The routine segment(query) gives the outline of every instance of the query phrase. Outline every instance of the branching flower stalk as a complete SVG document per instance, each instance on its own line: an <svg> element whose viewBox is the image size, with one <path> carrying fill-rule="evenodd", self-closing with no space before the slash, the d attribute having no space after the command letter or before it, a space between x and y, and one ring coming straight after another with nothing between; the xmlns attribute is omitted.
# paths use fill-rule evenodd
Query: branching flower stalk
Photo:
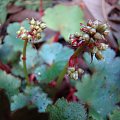
<svg viewBox="0 0 120 120"><path fill-rule="evenodd" d="M57 80L57 86L55 87L60 88L61 85L64 77L67 72L69 66L69 62L67 62L67 63L62 71L59 76ZM74 58L78 57L78 56L84 49L84 47L81 47L77 48L73 55L70 57L74 57Z"/></svg>
<svg viewBox="0 0 120 120"><path fill-rule="evenodd" d="M109 34L108 25L97 20L95 21L88 20L87 25L79 24L83 27L80 29L82 32L82 34L77 33L73 34L70 35L68 43L69 42L72 46L72 47L76 48L76 50L72 56L70 58L68 62L59 76L57 80L57 88L60 88L60 86L65 75L67 73L68 76L72 79L77 80L80 74L83 74L84 70L81 69L76 67L78 63L78 56L81 52L86 51L90 53L91 55L91 63L93 59L93 56L95 56L97 60L103 60L104 58L101 52L102 51L106 50L108 47L108 45L102 42L105 41L105 36L107 36Z"/></svg>
<svg viewBox="0 0 120 120"><path fill-rule="evenodd" d="M43 32L43 31L46 27L45 23L38 21L32 18L30 21L29 19L30 29L29 31L27 30L23 27L20 28L18 32L17 30L18 38L19 38L23 40L24 40L24 44L22 56L23 64L24 71L25 77L27 84L28 85L30 85L29 76L28 75L26 63L26 52L27 44L28 42L33 43L41 42L40 41L41 36L41 32Z"/></svg>

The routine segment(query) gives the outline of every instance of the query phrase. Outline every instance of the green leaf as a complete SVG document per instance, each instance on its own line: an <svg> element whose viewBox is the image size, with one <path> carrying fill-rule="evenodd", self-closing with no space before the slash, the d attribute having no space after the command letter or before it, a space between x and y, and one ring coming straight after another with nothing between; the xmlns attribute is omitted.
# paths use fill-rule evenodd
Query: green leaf
<svg viewBox="0 0 120 120"><path fill-rule="evenodd" d="M3 24L5 22L7 15L7 6L10 2L14 2L16 0L1 0L0 3L0 24Z"/></svg>
<svg viewBox="0 0 120 120"><path fill-rule="evenodd" d="M16 1L15 4L17 6L22 6L26 8L26 9L35 10L33 11L39 10L40 4L38 0L34 1L34 0L29 1L30 3L28 5L27 0L24 1Z"/></svg>
<svg viewBox="0 0 120 120"><path fill-rule="evenodd" d="M91 108L90 108L89 112L89 116L93 119L91 120L106 120L104 119L103 119L101 115L97 112L96 111L95 109Z"/></svg>
<svg viewBox="0 0 120 120"><path fill-rule="evenodd" d="M46 110L46 111L50 113L50 120L86 120L86 118L87 118L85 109L80 103L72 102L68 103L65 99L60 99L53 105L48 105L48 106Z"/></svg>
<svg viewBox="0 0 120 120"><path fill-rule="evenodd" d="M11 70L12 74L16 76L19 76L23 78L26 77L24 75L24 71L22 66L20 64L16 63L16 65L15 63ZM28 72L29 74L29 71Z"/></svg>
<svg viewBox="0 0 120 120"><path fill-rule="evenodd" d="M13 47L13 51L17 52L20 51L21 53L24 45L24 41L18 38L17 39L17 34L16 33L19 29L21 26L20 24L16 22L17 23L13 23L8 26L7 31L8 35L5 37L4 41L5 43L3 44L9 45L7 46ZM28 21L24 21L22 24L22 26L23 26L27 29L29 29L29 26ZM29 43L27 47L28 47L29 49L30 45Z"/></svg>
<svg viewBox="0 0 120 120"><path fill-rule="evenodd" d="M56 7L46 9L45 12L45 14L42 19L43 19L43 20L47 25L47 27L53 30L58 31L62 34L61 35L66 39L64 40L67 40L69 39L69 35L80 31L79 28L80 30L80 22L84 23L82 22L84 22L83 19L83 14L79 6L71 6L59 5L54 6Z"/></svg>
<svg viewBox="0 0 120 120"><path fill-rule="evenodd" d="M6 73L0 70L0 88L1 88L5 89L7 94L10 96L14 95L14 94L18 93L20 85L21 85L21 83L19 79L14 77L15 76L9 75L11 74L6 74Z"/></svg>
<svg viewBox="0 0 120 120"><path fill-rule="evenodd" d="M0 24L3 24L5 22L7 15L7 13L6 6L1 6L0 4Z"/></svg>
<svg viewBox="0 0 120 120"><path fill-rule="evenodd" d="M51 104L51 100L48 98L47 97L47 96L44 92L43 94L42 90L38 87L33 86L35 87L30 86L32 87L27 87L24 91L23 93L20 93L12 97L12 99L11 110L13 111L24 107L27 106L33 105L37 107L39 112L44 112L48 104Z"/></svg>
<svg viewBox="0 0 120 120"><path fill-rule="evenodd" d="M17 53L13 51L12 47L9 46L5 44L4 44L0 46L0 60L5 64L9 63L13 63L17 61L19 59L19 55Z"/></svg>
<svg viewBox="0 0 120 120"><path fill-rule="evenodd" d="M58 43L55 43L51 44L44 44L41 49L39 53L42 58L47 64L51 65L55 59L57 54L61 52L63 48L62 46L63 45Z"/></svg>
<svg viewBox="0 0 120 120"><path fill-rule="evenodd" d="M48 67L45 65L39 66L41 67L36 68L34 72L39 82L42 81L47 83L55 79L63 69L66 63L67 62L61 61L63 62L58 62L53 64L52 66Z"/></svg>
<svg viewBox="0 0 120 120"><path fill-rule="evenodd" d="M120 39L117 39L119 49L120 51Z"/></svg>
<svg viewBox="0 0 120 120"><path fill-rule="evenodd" d="M96 111L97 116L104 118L116 107L116 102L117 104L119 97L120 99L120 96L116 95L116 93L114 92L111 93L109 89L110 88L107 88L105 79L103 78L105 77L100 74L96 74L98 73L94 74L93 74L91 78L89 75L84 75L82 79L82 82L80 81L76 83L76 87L78 91L76 94L77 95L79 99L88 104L90 113L91 114L95 117L94 115L96 114L94 114ZM95 112L92 111L94 110ZM99 75L99 79L98 77Z"/></svg>
<svg viewBox="0 0 120 120"><path fill-rule="evenodd" d="M120 109L116 109L109 117L110 120L120 120Z"/></svg>
<svg viewBox="0 0 120 120"><path fill-rule="evenodd" d="M40 0L30 0L28 5L28 1L26 0L22 1L16 1L15 4L17 6L22 6L26 8L27 9L28 9L32 10L37 11L39 10L41 6L40 5ZM52 3L53 5L52 0L48 0L50 1L43 0L42 2L42 6L43 8L41 9L45 9L49 7L52 7Z"/></svg>
<svg viewBox="0 0 120 120"><path fill-rule="evenodd" d="M107 88L108 86L111 90L112 91L116 90L116 89L120 90L120 80L119 82L120 76L119 77L120 71L120 57L115 57L115 53L112 49L108 49L102 53L104 57L104 60L103 61L99 61L95 59L94 59L92 63L90 65L90 56L86 53L84 56L85 59L87 64L88 65L90 70L94 72L92 73L98 73L102 75L100 76L104 76L104 79L106 79Z"/></svg>
<svg viewBox="0 0 120 120"><path fill-rule="evenodd" d="M17 95L12 96L11 100L12 99L11 109L12 111L23 108L23 107L27 105L29 101L29 98L24 95L23 93L20 93Z"/></svg>
<svg viewBox="0 0 120 120"><path fill-rule="evenodd" d="M33 73L37 66L39 66L39 65L43 63L41 62L43 62L36 49L35 49L30 46L31 47L27 48L26 53L26 63L28 74L29 74ZM15 75L23 77L26 77L24 75L23 64L22 55L21 55L19 63L15 64L14 65L12 69L12 73Z"/></svg>
<svg viewBox="0 0 120 120"><path fill-rule="evenodd" d="M7 14L7 8L6 10L7 4L11 1L9 0L2 0L0 3L0 24L3 24L5 22Z"/></svg>
<svg viewBox="0 0 120 120"><path fill-rule="evenodd" d="M84 55L86 62L93 74L91 76L86 74L82 77L82 81L77 82L76 85L78 91L76 95L78 96L78 98L89 105L89 109L90 113L95 118L93 110L95 111L97 115L103 117L101 118L106 118L107 115L116 107L116 103L119 102L120 98L119 91L120 93L120 87L119 89L120 84L120 80L119 82L120 76L119 77L120 71L120 57L115 57L115 53L113 50L109 49L103 52L105 59L106 60L100 61L94 59L92 63L90 63L90 57L86 52Z"/></svg>
<svg viewBox="0 0 120 120"><path fill-rule="evenodd" d="M50 66L44 65L37 67L35 71L33 72L35 73L38 80L41 81L41 80L48 83L49 82L52 80L56 78L63 69L65 65L69 59L72 54L73 54L73 50L67 47L63 47L60 43L55 43L51 44L47 44L43 45L40 51L40 55L42 58L46 63L52 65Z"/></svg>
<svg viewBox="0 0 120 120"><path fill-rule="evenodd" d="M36 66L40 65L40 63L41 65L43 61L42 60L38 53L39 52L35 49L31 47L33 46L29 46L26 51L26 61L27 69L29 74L33 72L35 70ZM23 62L22 58L22 54L21 54L19 63L14 64L12 68L12 73L15 75L19 76L24 77Z"/></svg>
<svg viewBox="0 0 120 120"><path fill-rule="evenodd" d="M30 46L31 47L27 48L26 53L26 61L27 69L30 70L35 68L35 66L41 62L43 61L40 61L41 59L36 49L35 49ZM20 64L23 68L23 63L21 62L23 62L22 58L22 54L21 56Z"/></svg>
<svg viewBox="0 0 120 120"><path fill-rule="evenodd" d="M16 22L9 24L9 26L7 28L7 33L14 37L18 36L17 35L16 33L20 28L22 26L26 27L24 28L28 30L30 29L30 26L27 20L26 20L21 23Z"/></svg>

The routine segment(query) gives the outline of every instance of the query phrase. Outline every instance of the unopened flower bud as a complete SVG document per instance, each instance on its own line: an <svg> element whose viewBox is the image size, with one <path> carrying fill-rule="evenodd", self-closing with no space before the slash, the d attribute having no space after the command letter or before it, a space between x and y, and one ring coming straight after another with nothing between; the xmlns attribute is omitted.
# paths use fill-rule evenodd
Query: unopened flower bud
<svg viewBox="0 0 120 120"><path fill-rule="evenodd" d="M18 34L19 34L22 32L20 31L15 32Z"/></svg>
<svg viewBox="0 0 120 120"><path fill-rule="evenodd" d="M88 34L83 34L83 39L87 41L89 41L90 37Z"/></svg>
<svg viewBox="0 0 120 120"><path fill-rule="evenodd" d="M89 32L90 32L91 35L94 35L96 33L96 29L92 28L91 28Z"/></svg>
<svg viewBox="0 0 120 120"><path fill-rule="evenodd" d="M80 37L80 33L77 32L73 35L76 37Z"/></svg>
<svg viewBox="0 0 120 120"><path fill-rule="evenodd" d="M108 28L107 24L99 24L97 28L97 31L101 33L105 33L103 32Z"/></svg>
<svg viewBox="0 0 120 120"><path fill-rule="evenodd" d="M36 31L41 32L42 32L42 29L40 28Z"/></svg>
<svg viewBox="0 0 120 120"><path fill-rule="evenodd" d="M36 21L32 18L32 20L30 22L31 25L35 25Z"/></svg>
<svg viewBox="0 0 120 120"><path fill-rule="evenodd" d="M96 41L92 38L90 38L90 43L94 43Z"/></svg>
<svg viewBox="0 0 120 120"><path fill-rule="evenodd" d="M78 68L78 72L79 74L83 74L84 72L84 70L80 68Z"/></svg>
<svg viewBox="0 0 120 120"><path fill-rule="evenodd" d="M90 51L93 55L94 54L98 52L98 48L96 47L95 47Z"/></svg>
<svg viewBox="0 0 120 120"><path fill-rule="evenodd" d="M69 77L70 75L70 78L73 78L74 74L75 73L70 73Z"/></svg>
<svg viewBox="0 0 120 120"><path fill-rule="evenodd" d="M75 71L74 76L75 74L74 79L74 80L78 80L78 71Z"/></svg>
<svg viewBox="0 0 120 120"><path fill-rule="evenodd" d="M98 53L95 53L95 58L96 56L97 60L103 60L104 58L100 52L96 52Z"/></svg>
<svg viewBox="0 0 120 120"><path fill-rule="evenodd" d="M36 25L40 26L39 25L42 23L40 21L36 21Z"/></svg>
<svg viewBox="0 0 120 120"><path fill-rule="evenodd" d="M85 27L89 30L93 27L88 26Z"/></svg>
<svg viewBox="0 0 120 120"><path fill-rule="evenodd" d="M93 24L92 20L88 20L87 25L91 27Z"/></svg>
<svg viewBox="0 0 120 120"><path fill-rule="evenodd" d="M36 28L34 29L37 29L38 31L39 27L38 25L34 27Z"/></svg>
<svg viewBox="0 0 120 120"><path fill-rule="evenodd" d="M103 34L106 36L108 35L110 31L109 30L105 30Z"/></svg>
<svg viewBox="0 0 120 120"><path fill-rule="evenodd" d="M29 40L33 38L32 37L31 35L28 35L28 38Z"/></svg>
<svg viewBox="0 0 120 120"><path fill-rule="evenodd" d="M20 27L20 31L23 31L25 28L24 27Z"/></svg>
<svg viewBox="0 0 120 120"><path fill-rule="evenodd" d="M24 33L28 30L25 29L23 29L22 32Z"/></svg>
<svg viewBox="0 0 120 120"><path fill-rule="evenodd" d="M69 70L67 70L67 74L70 75L71 73L71 71Z"/></svg>
<svg viewBox="0 0 120 120"><path fill-rule="evenodd" d="M97 40L101 40L102 39L102 35L101 34L97 32L93 37Z"/></svg>
<svg viewBox="0 0 120 120"><path fill-rule="evenodd" d="M37 35L37 39L40 39L41 38L41 34L39 32Z"/></svg>
<svg viewBox="0 0 120 120"><path fill-rule="evenodd" d="M106 50L108 47L108 45L104 43L100 43L99 47L97 48L100 50Z"/></svg>
<svg viewBox="0 0 120 120"><path fill-rule="evenodd" d="M33 34L36 34L38 32L35 30L34 29Z"/></svg>
<svg viewBox="0 0 120 120"><path fill-rule="evenodd" d="M26 40L28 39L27 34L23 33L25 34L21 34L20 38L21 36L21 39Z"/></svg>
<svg viewBox="0 0 120 120"><path fill-rule="evenodd" d="M76 72L70 74L70 78L75 79L73 80L78 80L78 71L74 71Z"/></svg>
<svg viewBox="0 0 120 120"><path fill-rule="evenodd" d="M30 28L33 29L34 29L34 25L30 25Z"/></svg>
<svg viewBox="0 0 120 120"><path fill-rule="evenodd" d="M99 25L99 21L97 20L96 19L93 23L92 28L97 29L98 25Z"/></svg>
<svg viewBox="0 0 120 120"><path fill-rule="evenodd" d="M44 29L46 28L46 24L45 23L41 23L40 26L43 30Z"/></svg>

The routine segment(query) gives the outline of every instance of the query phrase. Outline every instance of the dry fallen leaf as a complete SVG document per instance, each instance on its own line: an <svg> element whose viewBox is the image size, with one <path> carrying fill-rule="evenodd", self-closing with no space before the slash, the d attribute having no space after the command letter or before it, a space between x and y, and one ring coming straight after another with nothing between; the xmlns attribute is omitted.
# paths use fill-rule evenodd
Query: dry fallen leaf
<svg viewBox="0 0 120 120"><path fill-rule="evenodd" d="M14 14L23 10L23 7L21 7L13 5L9 5L8 4L7 9L8 14Z"/></svg>
<svg viewBox="0 0 120 120"><path fill-rule="evenodd" d="M99 20L102 21L106 21L105 15L107 15L111 9L112 7L103 0L94 0L94 2L91 0L83 0L83 1L87 7L89 11L90 11L94 18ZM104 7L103 5L102 1L103 3L104 1Z"/></svg>
<svg viewBox="0 0 120 120"><path fill-rule="evenodd" d="M120 39L120 32L119 34L120 28L120 7L118 6L114 6L114 7L110 12L108 16L109 23L111 27L111 29L115 38L118 40Z"/></svg>
<svg viewBox="0 0 120 120"><path fill-rule="evenodd" d="M27 18L29 18L29 19L33 17L33 18L38 19L40 20L40 16L39 12L36 12L32 10L28 10L26 9L22 11L12 15L9 17L9 21L11 22L18 21L22 21Z"/></svg>

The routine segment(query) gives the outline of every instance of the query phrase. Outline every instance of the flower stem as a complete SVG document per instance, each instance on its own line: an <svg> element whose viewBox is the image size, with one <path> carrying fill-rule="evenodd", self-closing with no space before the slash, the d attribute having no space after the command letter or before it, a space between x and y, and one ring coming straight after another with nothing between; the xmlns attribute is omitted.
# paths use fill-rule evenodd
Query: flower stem
<svg viewBox="0 0 120 120"><path fill-rule="evenodd" d="M58 77L57 82L57 86L55 86L59 89L60 88L64 77L67 71L68 65L68 61L67 63L62 71ZM72 56L77 57L80 53L81 52L84 50L84 46L80 46L80 47L76 49L76 50Z"/></svg>
<svg viewBox="0 0 120 120"><path fill-rule="evenodd" d="M30 85L28 74L26 64L26 51L28 40L25 40L23 50L23 58L22 56L23 63L23 67L26 81L28 86Z"/></svg>

